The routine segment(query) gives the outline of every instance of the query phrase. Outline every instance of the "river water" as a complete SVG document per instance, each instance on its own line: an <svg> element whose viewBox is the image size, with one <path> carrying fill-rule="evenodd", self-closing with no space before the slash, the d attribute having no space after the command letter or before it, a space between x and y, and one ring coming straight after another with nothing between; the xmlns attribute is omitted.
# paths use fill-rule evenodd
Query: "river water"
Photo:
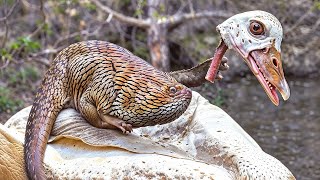
<svg viewBox="0 0 320 180"><path fill-rule="evenodd" d="M298 180L315 180L320 179L320 113L319 109L320 103L320 80L315 78L287 79L291 90L291 95L288 101L281 101L278 107L274 106L269 99L256 79L250 76L249 78L241 78L219 85L225 97L225 104L222 108L232 117L255 139L265 152L270 154L278 159L288 167Z"/></svg>

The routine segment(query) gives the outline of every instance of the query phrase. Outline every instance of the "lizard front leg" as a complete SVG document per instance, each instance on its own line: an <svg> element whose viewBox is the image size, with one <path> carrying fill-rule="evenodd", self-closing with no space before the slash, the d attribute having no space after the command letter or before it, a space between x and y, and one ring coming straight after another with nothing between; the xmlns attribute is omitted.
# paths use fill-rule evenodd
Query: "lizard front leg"
<svg viewBox="0 0 320 180"><path fill-rule="evenodd" d="M86 91L82 96L80 100L80 106L79 110L82 115L90 124L98 128L111 129L120 129L123 133L127 134L131 132L132 132L132 125L126 123L122 120L116 117L111 116L106 113L106 110L101 109L97 110L97 107L90 100L90 91Z"/></svg>
<svg viewBox="0 0 320 180"><path fill-rule="evenodd" d="M128 133L132 132L132 125L127 123L124 121L116 117L108 115L103 112L103 110L99 110L98 113L103 122L108 124L112 126L120 129L124 134L128 134Z"/></svg>

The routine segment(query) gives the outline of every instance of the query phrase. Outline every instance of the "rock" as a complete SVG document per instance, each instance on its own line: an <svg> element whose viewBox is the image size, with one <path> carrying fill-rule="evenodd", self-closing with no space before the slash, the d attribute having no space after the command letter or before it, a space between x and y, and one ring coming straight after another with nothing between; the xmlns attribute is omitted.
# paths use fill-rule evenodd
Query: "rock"
<svg viewBox="0 0 320 180"><path fill-rule="evenodd" d="M57 179L92 179L96 178L107 179L122 179L126 178L139 179L159 179L163 178L170 179L184 178L191 179L295 179L290 171L278 160L262 151L258 144L229 116L221 109L211 104L197 93L193 91L193 99L188 109L182 116L173 122L168 124L134 129L133 134L125 135L116 130L100 129L91 126L73 109L63 110L58 116L47 147L44 162L48 172L48 176ZM24 134L24 128L30 110L30 106L14 115L5 125L0 142L7 141L2 144L10 144L10 139L4 138L9 132L16 132L15 141L19 142L18 147L14 147L18 153L17 158L9 159L1 168L10 166L14 162L14 167L23 167L21 156L21 151ZM12 151L7 148L0 156L0 160ZM15 179L10 173L6 179ZM20 170L22 178L25 172Z"/></svg>
<svg viewBox="0 0 320 180"><path fill-rule="evenodd" d="M13 129L6 128L4 125L0 124L0 179L6 179L10 180L16 179L14 180L23 179L27 179L25 172L24 162L23 157L23 144L22 139L17 132Z"/></svg>

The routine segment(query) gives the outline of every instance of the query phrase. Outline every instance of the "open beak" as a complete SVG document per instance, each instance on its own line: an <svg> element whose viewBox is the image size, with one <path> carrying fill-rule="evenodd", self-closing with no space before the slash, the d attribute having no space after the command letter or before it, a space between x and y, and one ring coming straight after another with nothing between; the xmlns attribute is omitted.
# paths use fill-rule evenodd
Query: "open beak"
<svg viewBox="0 0 320 180"><path fill-rule="evenodd" d="M249 53L246 58L243 47L234 45L235 49L244 59L253 73L257 78L263 88L270 99L274 105L279 106L279 99L276 91L278 90L282 96L283 99L286 100L290 97L290 90L288 84L285 79L281 59L281 55L279 51L277 51L273 43L271 47L268 47L263 49L253 50ZM205 77L208 81L213 82L217 73L222 58L224 54L228 48L222 39L216 50L212 61Z"/></svg>
<svg viewBox="0 0 320 180"><path fill-rule="evenodd" d="M261 85L272 102L277 106L279 105L279 100L278 96L276 92L278 90L282 96L283 99L286 100L290 97L290 90L287 82L285 79L283 71L280 52L279 53L273 45L273 47L256 50L250 52L247 58L244 58L246 62L255 76L256 76Z"/></svg>

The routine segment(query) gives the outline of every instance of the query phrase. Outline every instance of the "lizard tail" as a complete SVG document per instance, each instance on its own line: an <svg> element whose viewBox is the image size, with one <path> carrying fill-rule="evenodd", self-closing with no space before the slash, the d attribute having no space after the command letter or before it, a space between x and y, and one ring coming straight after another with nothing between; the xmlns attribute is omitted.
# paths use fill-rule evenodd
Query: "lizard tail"
<svg viewBox="0 0 320 180"><path fill-rule="evenodd" d="M49 69L46 75L46 77L43 81L38 91L29 116L26 127L25 139L24 148L24 156L27 175L30 180L42 180L47 179L45 173L44 169L43 164L44 155L46 147L52 128L58 114L61 110L67 101L66 94L63 87L67 86L66 85L64 76L59 77L57 74L62 73L60 69Z"/></svg>
<svg viewBox="0 0 320 180"><path fill-rule="evenodd" d="M206 82L205 75L206 77L207 72L212 61L211 59L210 59L192 68L184 70L169 72L169 75L176 79L179 83L183 84L188 87L196 87L201 85Z"/></svg>

